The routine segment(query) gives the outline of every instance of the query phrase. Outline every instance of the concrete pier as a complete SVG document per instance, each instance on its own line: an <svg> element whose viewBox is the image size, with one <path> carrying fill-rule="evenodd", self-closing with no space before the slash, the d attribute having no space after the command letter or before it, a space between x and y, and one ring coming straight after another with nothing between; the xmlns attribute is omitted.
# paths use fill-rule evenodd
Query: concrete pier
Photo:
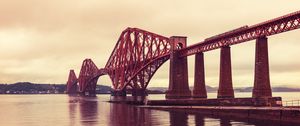
<svg viewBox="0 0 300 126"><path fill-rule="evenodd" d="M126 97L127 94L125 90L121 90L119 91L111 91L111 96L119 96Z"/></svg>
<svg viewBox="0 0 300 126"><path fill-rule="evenodd" d="M204 57L202 51L201 53L197 53L195 56L195 69L194 78L194 82L193 97L196 98L207 98L207 93L205 83L205 78Z"/></svg>
<svg viewBox="0 0 300 126"><path fill-rule="evenodd" d="M132 105L144 105L144 102L146 98L147 100L147 96L111 96L109 101L107 102L116 103L122 103Z"/></svg>
<svg viewBox="0 0 300 126"><path fill-rule="evenodd" d="M268 54L268 42L266 37L261 37L256 40L255 60L255 69L253 93L252 95L254 98L259 97L272 97L272 93L270 83L269 67Z"/></svg>
<svg viewBox="0 0 300 126"><path fill-rule="evenodd" d="M170 64L169 83L169 88L166 92L166 98L170 99L171 98L179 99L182 98L190 98L191 96L191 92L189 88L188 81L188 70L187 57L182 57L181 59L178 55L178 50L186 47L186 37L182 37L174 36L170 38L171 47L170 60Z"/></svg>
<svg viewBox="0 0 300 126"><path fill-rule="evenodd" d="M221 98L234 98L234 92L232 84L232 80L231 63L231 58L230 47L228 46L226 46L221 48L220 61L220 78L219 83L218 96L216 97Z"/></svg>

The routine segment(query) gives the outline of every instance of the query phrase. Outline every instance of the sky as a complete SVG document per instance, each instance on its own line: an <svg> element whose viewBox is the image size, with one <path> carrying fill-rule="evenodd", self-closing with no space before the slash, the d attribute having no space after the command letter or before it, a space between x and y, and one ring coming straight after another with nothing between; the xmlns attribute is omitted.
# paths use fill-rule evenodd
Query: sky
<svg viewBox="0 0 300 126"><path fill-rule="evenodd" d="M91 58L96 64L100 68L104 67L114 47L121 32L128 27L135 27L147 30L167 37L180 35L188 37L188 45L199 42L208 37L246 25L251 25L284 15L299 10L300 1L270 0L253 0L249 1L245 0L229 0L225 1L215 0L191 0L187 1L179 0L153 0L149 1L135 0L109 0L105 1L99 0L28 0L24 1L16 0L0 0L0 83L13 83L22 81L38 83L66 83L70 69L74 69L78 77L82 61L86 58ZM300 30L293 31L269 37L269 55L271 86L287 86L300 87L300 58L296 57L300 54ZM246 43L236 45L231 47L232 58L233 86L238 87L253 86L254 76L254 60L255 44L253 40ZM219 57L220 49L208 52L205 52L205 64L206 84L214 87L218 85L219 77ZM169 62L166 62L157 72L150 82L149 86L154 87L164 87L168 86L168 78ZM194 56L188 57L189 69L189 85L193 86L194 70ZM99 79L98 83L108 85L112 85L108 76L104 76Z"/></svg>

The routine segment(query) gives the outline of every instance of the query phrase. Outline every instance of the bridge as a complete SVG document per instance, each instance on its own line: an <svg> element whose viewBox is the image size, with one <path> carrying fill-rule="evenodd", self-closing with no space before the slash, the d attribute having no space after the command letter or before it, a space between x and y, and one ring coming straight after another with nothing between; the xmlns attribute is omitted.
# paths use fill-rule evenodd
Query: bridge
<svg viewBox="0 0 300 126"><path fill-rule="evenodd" d="M86 96L95 96L95 90L97 81L101 75L109 75L112 82L113 89L112 96L126 96L127 91L131 91L132 96L147 96L146 89L151 79L157 70L168 60L170 60L169 79L169 87L166 93L166 98L170 99L196 98L207 98L207 93L205 87L205 80L204 53L213 50L220 49L220 70L218 94L217 98L234 98L234 93L232 81L231 62L231 52L230 47L234 45L254 40L256 44L255 51L255 65L254 82L252 98L267 98L272 97L271 87L269 73L268 46L268 36L270 36L300 28L300 10L286 15L251 26L247 25L206 39L193 45L187 46L187 40L185 36L175 36L167 37L137 28L128 28L123 31L120 36L104 68L98 68L91 59L85 59L82 64L81 70L78 77L76 77L74 70L70 70L69 77L67 83L67 93L71 94L76 93ZM188 83L188 70L187 57L195 54L194 90L190 91Z"/></svg>

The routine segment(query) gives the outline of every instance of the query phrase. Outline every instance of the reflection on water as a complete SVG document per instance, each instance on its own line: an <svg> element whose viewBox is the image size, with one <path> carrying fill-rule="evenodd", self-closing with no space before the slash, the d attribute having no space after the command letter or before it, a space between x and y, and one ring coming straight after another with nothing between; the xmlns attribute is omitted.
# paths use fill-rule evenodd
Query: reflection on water
<svg viewBox="0 0 300 126"><path fill-rule="evenodd" d="M173 126L187 126L188 124L188 115L187 113L177 112L171 112L173 111L169 112L170 118L170 125Z"/></svg>
<svg viewBox="0 0 300 126"><path fill-rule="evenodd" d="M226 118L221 118L220 121L220 126L231 126L231 124L230 119Z"/></svg>
<svg viewBox="0 0 300 126"><path fill-rule="evenodd" d="M147 125L145 126L152 125L151 120L151 112L149 109L145 109L132 106L128 106L123 104L110 104L110 119L109 123L110 125L119 126L130 126L135 125L140 126Z"/></svg>
<svg viewBox="0 0 300 126"><path fill-rule="evenodd" d="M97 97L85 98L78 97L74 97L70 96L69 99L69 112L70 124L71 126L76 125L78 125L78 120L80 121L80 125L88 126L92 126L100 124L98 123L99 119L98 102L99 102Z"/></svg>
<svg viewBox="0 0 300 126"><path fill-rule="evenodd" d="M196 115L195 116L195 120L196 126L204 126L205 122L204 120L204 116L199 114L198 114Z"/></svg>
<svg viewBox="0 0 300 126"><path fill-rule="evenodd" d="M123 104L110 103L99 101L98 102L98 98L84 98L76 97L78 98L71 97L70 104L75 103L79 104L79 113L80 117L79 119L81 125L88 126L99 125L99 124L115 126L146 126L159 125L182 126L194 125L199 126L209 126L213 125L224 126L233 126L250 125L259 126L270 125L274 126L280 124L275 124L271 122L266 122L262 121L260 122L254 121L250 122L246 119L244 120L227 117L218 117L210 115L206 115L198 114L193 113L193 114L182 111L164 111L154 110L142 108L136 106ZM73 116L77 113L74 108L77 104L72 104L74 105L70 105L70 120L77 119ZM99 114L108 115L106 116L99 116ZM106 121L102 122L100 121L101 119ZM108 110L103 112L103 109Z"/></svg>
<svg viewBox="0 0 300 126"><path fill-rule="evenodd" d="M164 111L141 108L135 106L122 104L112 104L104 101L110 100L108 95L100 95L94 98L90 98L70 97L66 95L0 95L1 102L0 103L0 126L41 126L39 125L47 126L59 125L66 126L115 126L151 126L155 125L172 126L186 126L190 125L203 126L241 126L245 125L258 126L284 126L276 122L251 120L243 119L236 119L229 116L223 117L218 117L211 115L207 115L192 113L181 111Z"/></svg>
<svg viewBox="0 0 300 126"><path fill-rule="evenodd" d="M70 125L75 125L76 115L75 117L76 114L76 110L77 112L76 107L77 109L77 104L73 104L72 100L70 100L69 109L70 123Z"/></svg>
<svg viewBox="0 0 300 126"><path fill-rule="evenodd" d="M82 125L86 125L90 126L97 125L98 119L97 120L98 114L98 103L97 99L93 98L88 98L84 100L80 100L80 105L79 105L80 107L79 112L80 110L81 123Z"/></svg>

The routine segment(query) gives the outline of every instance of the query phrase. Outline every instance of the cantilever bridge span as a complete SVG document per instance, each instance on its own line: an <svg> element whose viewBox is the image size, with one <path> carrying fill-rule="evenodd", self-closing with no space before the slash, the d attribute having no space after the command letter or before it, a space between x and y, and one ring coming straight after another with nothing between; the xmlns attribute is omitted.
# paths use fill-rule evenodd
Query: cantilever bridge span
<svg viewBox="0 0 300 126"><path fill-rule="evenodd" d="M103 75L109 75L113 85L112 95L126 95L126 90L131 90L133 96L141 96L146 95L146 89L152 77L162 64L170 59L169 80L169 89L166 95L167 98L175 98L198 97L207 98L205 86L204 65L204 60L203 56L206 51L214 50L220 48L220 77L218 93L218 98L233 98L234 96L232 81L231 66L230 46L252 40L256 40L255 57L255 69L253 94L253 98L262 97L272 97L272 94L269 75L268 46L268 41L267 37L273 35L293 30L300 28L300 10L265 22L250 26L245 26L208 38L203 41L187 47L186 41L186 37L178 36L167 37L143 30L136 28L126 28L121 34L104 68L99 69L90 58L84 60L78 77L77 78L73 70L70 70L69 77L67 84L67 93L79 93L85 95L95 95L95 89L98 78ZM195 77L193 93L189 90L188 81L188 75L187 56L195 55Z"/></svg>

